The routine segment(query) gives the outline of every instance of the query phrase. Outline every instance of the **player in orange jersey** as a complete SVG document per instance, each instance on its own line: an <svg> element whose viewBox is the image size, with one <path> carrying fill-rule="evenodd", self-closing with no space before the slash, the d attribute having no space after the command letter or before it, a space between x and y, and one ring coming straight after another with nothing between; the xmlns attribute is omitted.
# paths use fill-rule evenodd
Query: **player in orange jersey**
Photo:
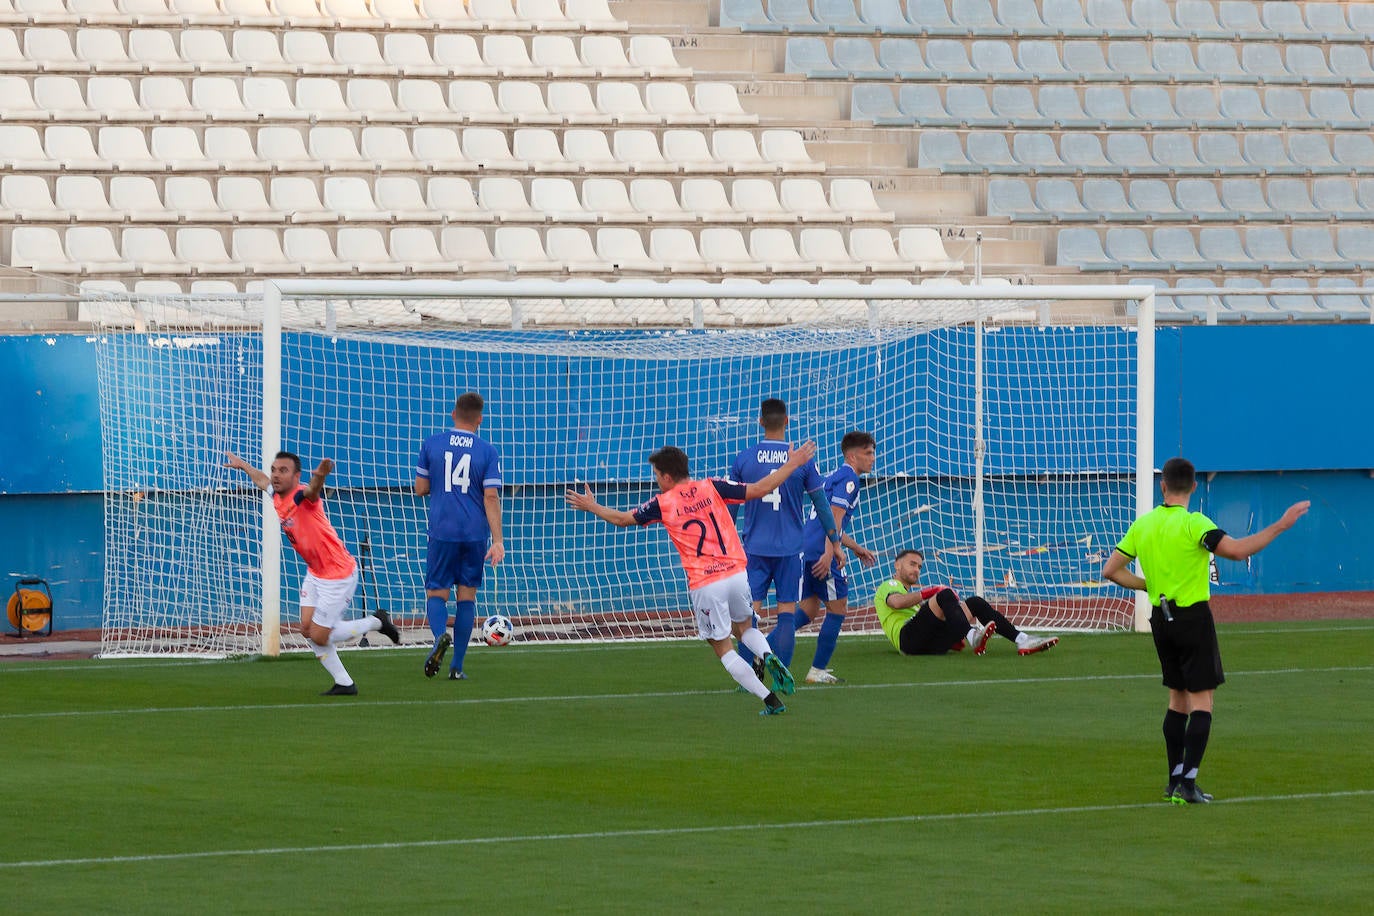
<svg viewBox="0 0 1374 916"><path fill-rule="evenodd" d="M300 592L301 630L325 669L334 677L334 684L323 696L356 695L358 690L337 653L335 646L376 630L399 644L399 633L384 610L355 620L342 620L357 587L357 565L330 522L322 504L323 485L334 467L332 459L324 458L315 470L308 485L301 484L301 458L283 450L275 456L269 476L230 452L226 454L226 467L243 470L260 490L269 491L284 534L308 567Z"/></svg>
<svg viewBox="0 0 1374 916"><path fill-rule="evenodd" d="M680 449L669 445L649 456L661 493L630 512L600 506L589 488L565 491L567 504L619 527L643 526L657 522L664 525L687 573L690 600L697 619L699 636L710 644L724 667L741 686L765 702L763 715L776 715L786 710L777 693L790 694L795 690L792 675L774 653L762 633L753 624L752 600L746 571L748 560L727 506L766 497L815 454L814 443L808 442L790 452L788 461L756 483L742 484L720 479L693 480L690 476L688 456ZM732 635L759 657L774 682L771 691L733 647Z"/></svg>

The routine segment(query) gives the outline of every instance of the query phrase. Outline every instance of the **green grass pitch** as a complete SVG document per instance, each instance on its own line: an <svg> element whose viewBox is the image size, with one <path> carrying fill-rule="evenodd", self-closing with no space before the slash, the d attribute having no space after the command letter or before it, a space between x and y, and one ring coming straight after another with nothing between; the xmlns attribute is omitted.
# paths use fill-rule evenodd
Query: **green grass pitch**
<svg viewBox="0 0 1374 916"><path fill-rule="evenodd" d="M987 657L900 658L880 638L845 636L832 664L848 686L798 689L785 716L763 719L701 643L473 648L466 683L422 677L422 651L347 652L359 697L319 698L329 679L312 657L214 662L128 660L13 663L0 667L0 905L6 913L726 913L1363 912L1371 906L1370 829L1374 822L1374 621L1225 625L1220 634L1228 672L1200 782L1218 801L1180 809L1159 800L1165 777L1160 727L1165 697L1146 635L1068 635L1054 652L1020 659L1006 640L994 640ZM795 667L804 673L814 641L800 641Z"/></svg>

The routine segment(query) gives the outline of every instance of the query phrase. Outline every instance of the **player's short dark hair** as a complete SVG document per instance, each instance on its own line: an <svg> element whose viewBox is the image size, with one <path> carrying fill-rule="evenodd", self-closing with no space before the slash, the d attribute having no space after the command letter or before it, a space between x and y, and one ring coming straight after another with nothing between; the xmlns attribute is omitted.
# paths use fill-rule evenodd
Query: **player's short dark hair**
<svg viewBox="0 0 1374 916"><path fill-rule="evenodd" d="M277 453L274 460L286 460L291 462L294 468L295 472L300 473L302 465L300 457L297 454L282 450Z"/></svg>
<svg viewBox="0 0 1374 916"><path fill-rule="evenodd" d="M899 560L908 555L917 555L924 561L925 556L922 550L918 548L909 548L899 551L894 559Z"/></svg>
<svg viewBox="0 0 1374 916"><path fill-rule="evenodd" d="M845 434L841 442L841 453L846 453L852 449L858 449L876 447L876 440L870 432L855 430Z"/></svg>
<svg viewBox="0 0 1374 916"><path fill-rule="evenodd" d="M774 431L782 429L786 424L788 417L786 404L781 398L767 398L760 404L759 421L762 427L766 430Z"/></svg>
<svg viewBox="0 0 1374 916"><path fill-rule="evenodd" d="M479 393L470 391L459 396L454 407L454 414L460 421L472 421L481 418L484 408L484 399Z"/></svg>
<svg viewBox="0 0 1374 916"><path fill-rule="evenodd" d="M656 470L676 480L686 480L689 476L689 460L687 454L681 449L674 446L664 446L650 455L648 460Z"/></svg>
<svg viewBox="0 0 1374 916"><path fill-rule="evenodd" d="M1162 477L1165 489L1170 493L1183 494L1190 492L1196 480L1196 471L1194 465L1187 459L1180 457L1175 457L1166 461L1162 469Z"/></svg>

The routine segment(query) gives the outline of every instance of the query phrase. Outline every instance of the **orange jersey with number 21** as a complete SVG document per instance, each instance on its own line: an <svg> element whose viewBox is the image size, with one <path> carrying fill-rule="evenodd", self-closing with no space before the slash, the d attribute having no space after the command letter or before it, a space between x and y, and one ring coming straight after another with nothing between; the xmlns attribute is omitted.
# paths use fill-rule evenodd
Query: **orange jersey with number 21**
<svg viewBox="0 0 1374 916"><path fill-rule="evenodd" d="M305 486L298 486L293 492L283 495L273 494L273 502L284 534L306 563L308 570L320 579L333 580L344 579L353 573L356 564L326 515L321 500L303 499Z"/></svg>
<svg viewBox="0 0 1374 916"><path fill-rule="evenodd" d="M663 523L673 544L677 548L691 590L747 570L747 557L727 505L744 502L742 485L708 479L697 481L685 481L655 497L661 517L652 519Z"/></svg>

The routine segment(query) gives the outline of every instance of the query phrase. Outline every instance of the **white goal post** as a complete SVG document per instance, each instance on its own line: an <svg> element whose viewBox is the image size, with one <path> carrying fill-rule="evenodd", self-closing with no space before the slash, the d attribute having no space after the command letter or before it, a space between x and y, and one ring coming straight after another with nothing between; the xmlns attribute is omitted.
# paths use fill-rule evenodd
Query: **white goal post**
<svg viewBox="0 0 1374 916"><path fill-rule="evenodd" d="M96 315L106 482L107 567L103 654L270 654L304 645L295 633L301 562L283 543L271 503L222 461L228 450L267 466L279 448L298 453L307 469L326 456L337 462L325 499L333 524L365 569L355 610L389 609L410 643L428 643L424 611L425 502L412 491L419 442L445 427L457 394L476 389L488 402L481 433L503 454L506 557L478 590L478 617L500 612L515 620L518 641L692 636L682 570L661 532L618 531L564 506L564 489L589 485L606 504L629 509L654 493L646 455L667 443L687 450L694 476L724 476L736 454L759 439L758 406L768 396L788 401L791 440L815 439L823 475L839 465L839 439L852 428L874 433L879 452L850 532L880 558L871 570L852 560L849 630L876 630L870 598L900 548L921 547L928 558L922 579L985 595L1019 625L1047 629L1140 629L1146 616L1140 600L1098 579L1101 563L1134 517L1153 505L1154 289L1144 286L985 286L731 281L565 280L292 280L266 283L260 297L109 297Z"/></svg>

